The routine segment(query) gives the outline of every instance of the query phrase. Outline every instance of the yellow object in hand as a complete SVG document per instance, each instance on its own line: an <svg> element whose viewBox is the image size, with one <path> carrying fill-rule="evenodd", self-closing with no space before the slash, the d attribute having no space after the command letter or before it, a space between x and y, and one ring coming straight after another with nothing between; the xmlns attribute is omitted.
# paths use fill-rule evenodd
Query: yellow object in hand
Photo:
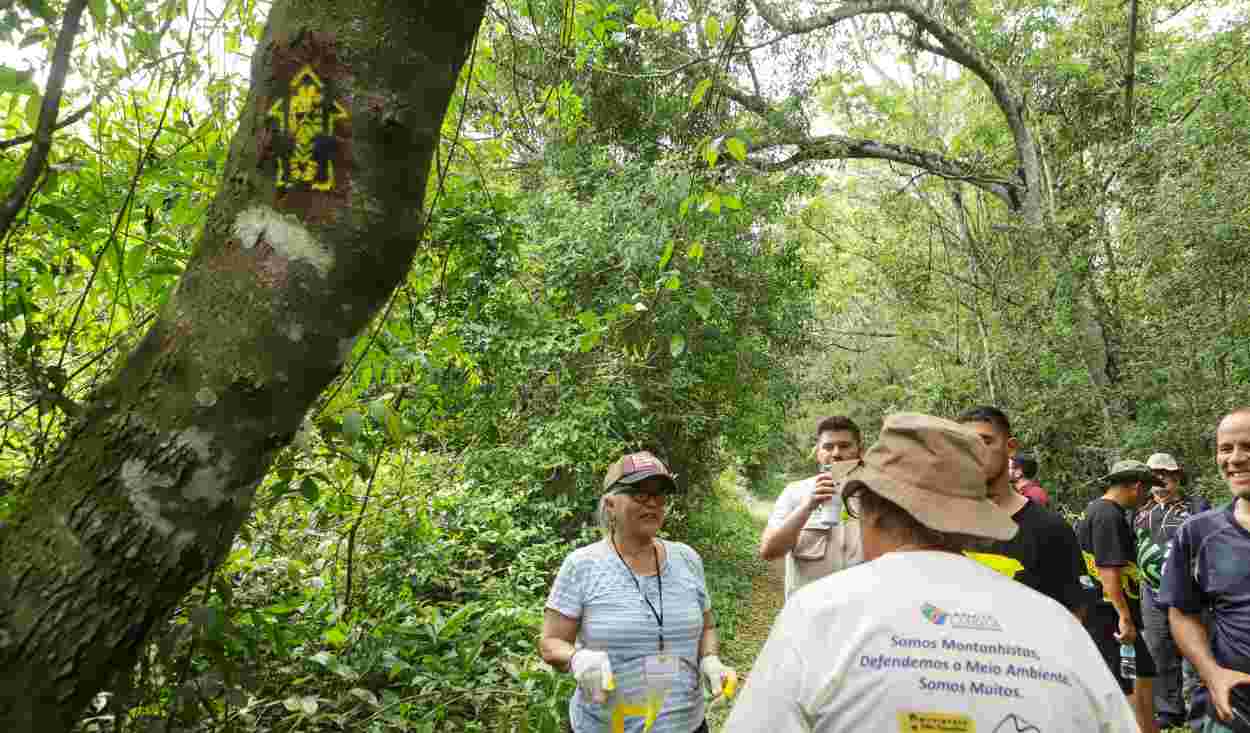
<svg viewBox="0 0 1250 733"><path fill-rule="evenodd" d="M732 699L735 693L738 680L736 671L729 669L727 677L728 677L723 686L723 694L728 699Z"/></svg>
<svg viewBox="0 0 1250 733"><path fill-rule="evenodd" d="M602 667L602 690L610 692L616 689L615 677L612 671L610 663L606 660L605 660Z"/></svg>

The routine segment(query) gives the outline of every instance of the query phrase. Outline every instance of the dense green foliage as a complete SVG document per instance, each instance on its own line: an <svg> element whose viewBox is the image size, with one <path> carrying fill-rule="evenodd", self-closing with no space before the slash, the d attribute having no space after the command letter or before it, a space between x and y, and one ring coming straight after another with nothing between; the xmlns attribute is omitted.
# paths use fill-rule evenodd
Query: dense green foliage
<svg viewBox="0 0 1250 733"><path fill-rule="evenodd" d="M561 730L571 683L533 653L546 591L565 554L599 536L591 517L604 467L626 449L648 448L667 458L686 490L665 530L703 553L723 635L730 639L753 572L756 532L732 486L739 467L765 494L776 494L783 468L806 469L814 417L836 411L856 416L869 439L885 412L907 409L950 415L976 403L999 403L1011 413L1023 441L1040 455L1051 492L1075 507L1113 456L1173 452L1207 490L1214 420L1250 386L1250 307L1241 287L1250 273L1250 94L1245 9L1213 2L1211 27L1166 23L1171 5L1144 2L1131 125L1124 122L1124 12L1119 3L979 0L940 9L1016 84L1029 90L1029 116L1048 158L1050 220L1039 234L983 189L901 165L828 154L789 162L787 140L815 123L854 136L937 150L994 177L1014 175L1012 137L978 78L915 47L919 34L881 18L777 39L746 2L499 1L491 10L448 116L430 196L427 240L409 276L257 493L255 512L224 563L164 626L125 689L107 691L88 730ZM4 244L1 286L0 515L65 430L83 400L138 338L178 280L218 179L248 84L238 62L260 36L266 4L233 0L198 9L181 0L92 2L62 114L94 101L82 118L58 134L50 163ZM0 44L46 57L61 3L25 1L0 10ZM40 82L13 63L0 69L0 124L9 139L31 132ZM0 159L0 191L17 179L25 149L13 142ZM725 78L757 92L736 97ZM765 91L782 101L761 112Z"/></svg>

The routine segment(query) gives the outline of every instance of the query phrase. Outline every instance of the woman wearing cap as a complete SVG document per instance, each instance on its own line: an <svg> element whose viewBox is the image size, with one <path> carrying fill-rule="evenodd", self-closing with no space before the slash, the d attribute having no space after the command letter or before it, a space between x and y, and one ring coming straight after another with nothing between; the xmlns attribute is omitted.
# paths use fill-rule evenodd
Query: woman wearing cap
<svg viewBox="0 0 1250 733"><path fill-rule="evenodd" d="M737 675L718 660L718 644L700 556L687 545L657 538L667 510L668 497L678 489L672 475L654 455L644 452L625 455L608 469L598 513L605 537L566 556L548 597L540 644L541 657L555 668L570 671L579 683L568 707L574 733L643 733L707 733L701 677L714 697L731 691Z"/></svg>

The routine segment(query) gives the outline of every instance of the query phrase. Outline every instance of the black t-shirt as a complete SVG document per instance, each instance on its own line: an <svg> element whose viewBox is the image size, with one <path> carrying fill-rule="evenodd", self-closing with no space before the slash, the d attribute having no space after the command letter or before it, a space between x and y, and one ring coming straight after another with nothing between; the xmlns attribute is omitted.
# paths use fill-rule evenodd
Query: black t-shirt
<svg viewBox="0 0 1250 733"><path fill-rule="evenodd" d="M1140 586L1140 573L1136 564L1136 544L1128 510L1109 500L1100 497L1089 504L1077 527L1077 534L1085 564L1087 577L1092 586L1100 591L1099 604L1111 605L1110 599L1103 588L1097 567L1122 567L1121 586L1135 624L1141 627Z"/></svg>
<svg viewBox="0 0 1250 733"><path fill-rule="evenodd" d="M1195 515L1182 525L1174 537L1165 562L1158 604L1173 607L1187 614L1196 614L1208 608L1211 612L1210 635L1212 653L1217 663L1233 670L1250 673L1250 561L1250 534L1235 519L1232 506Z"/></svg>
<svg viewBox="0 0 1250 733"><path fill-rule="evenodd" d="M1010 540L994 542L985 552L970 552L966 554L991 568L1044 594L1070 609L1084 605L1087 600L1080 584L1080 577L1083 573L1083 562L1074 532L1058 514L1030 500L1011 517L1020 526L1016 536Z"/></svg>

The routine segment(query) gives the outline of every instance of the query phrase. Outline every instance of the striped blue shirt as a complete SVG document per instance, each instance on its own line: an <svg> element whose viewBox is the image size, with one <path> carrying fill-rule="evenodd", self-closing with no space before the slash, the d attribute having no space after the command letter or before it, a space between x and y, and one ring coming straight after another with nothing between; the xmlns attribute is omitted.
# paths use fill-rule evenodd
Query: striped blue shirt
<svg viewBox="0 0 1250 733"><path fill-rule="evenodd" d="M647 706L642 670L644 658L658 653L659 625L640 594L631 573L607 540L577 549L565 558L549 595L546 606L567 617L580 620L577 646L608 653L617 685L605 704L596 704L578 688L570 702L570 715L575 733L644 733L644 717L632 713ZM704 702L697 665L698 643L703 631L703 613L711 608L701 558L686 544L661 540L667 552L662 569L665 652L680 657L677 677L660 710L659 717L647 733L690 733L704 721ZM656 576L634 576L652 605L660 609L659 583ZM619 728L614 725L614 717L624 723Z"/></svg>

